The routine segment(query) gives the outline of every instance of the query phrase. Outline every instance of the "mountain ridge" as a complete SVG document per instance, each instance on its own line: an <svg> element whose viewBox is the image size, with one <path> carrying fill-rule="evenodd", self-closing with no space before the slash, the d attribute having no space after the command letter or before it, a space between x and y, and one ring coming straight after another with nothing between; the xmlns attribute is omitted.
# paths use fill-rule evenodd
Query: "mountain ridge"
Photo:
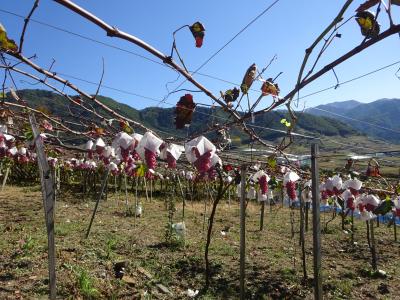
<svg viewBox="0 0 400 300"><path fill-rule="evenodd" d="M149 107L139 110L108 97L98 96L99 100L122 115L141 123L150 129L161 132L168 136L177 136L184 139L188 135L200 133L218 123L223 123L225 119L229 118L229 115L220 108L212 109L198 106L194 112L191 126L187 129L183 130L179 130L175 129L174 120L174 108L169 108ZM57 116L69 121L77 121L74 117L70 115L70 112L82 118L86 118L95 119L93 115L73 105L66 99L62 96L46 90L19 90L19 94L32 108L41 108L45 107L51 115ZM302 134L313 135L339 136L344 137L354 135L361 135L358 131L343 123L331 118L321 117L305 113L297 113L298 119L295 132ZM269 113L255 117L255 129L261 138L271 141L274 141L283 136L286 128L280 121L284 118L288 118L287 113L283 111L273 111ZM239 145L250 142L248 135L244 133L238 128L231 128L230 133L233 142ZM98 105L91 103L95 110L108 118L114 118ZM212 138L215 137L215 132L207 135ZM91 102L87 99L83 99L87 103ZM7 101L13 101L8 97ZM249 122L249 126L253 125Z"/></svg>
<svg viewBox="0 0 400 300"><path fill-rule="evenodd" d="M308 108L305 112L319 116L326 116L344 122L359 131L369 136L386 140L395 143L400 143L400 99L396 98L383 98L367 103L361 103L351 108L346 108L346 105L340 106L340 102L335 102L317 106L312 108Z"/></svg>

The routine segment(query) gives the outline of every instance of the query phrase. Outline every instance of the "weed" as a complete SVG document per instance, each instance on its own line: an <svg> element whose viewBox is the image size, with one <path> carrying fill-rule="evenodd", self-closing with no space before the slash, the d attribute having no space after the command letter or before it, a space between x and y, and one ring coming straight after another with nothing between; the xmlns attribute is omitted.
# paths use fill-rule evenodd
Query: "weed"
<svg viewBox="0 0 400 300"><path fill-rule="evenodd" d="M34 239L30 236L26 237L26 238L19 241L19 251L18 251L22 256L26 256L30 254L35 246L36 243L35 243Z"/></svg>
<svg viewBox="0 0 400 300"><path fill-rule="evenodd" d="M106 244L106 258L108 259L112 256L114 251L116 250L118 241L113 237L111 237L107 239Z"/></svg>
<svg viewBox="0 0 400 300"><path fill-rule="evenodd" d="M94 281L93 279L86 270L82 269L80 269L77 273L78 277L77 278L78 287L80 292L85 298L90 299L95 299L99 294L98 290L94 287Z"/></svg>

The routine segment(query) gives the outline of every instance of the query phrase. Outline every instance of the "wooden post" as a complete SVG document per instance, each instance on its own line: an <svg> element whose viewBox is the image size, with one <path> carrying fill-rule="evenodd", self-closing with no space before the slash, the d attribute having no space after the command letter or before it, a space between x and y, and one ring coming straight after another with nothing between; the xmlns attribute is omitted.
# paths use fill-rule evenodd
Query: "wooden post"
<svg viewBox="0 0 400 300"><path fill-rule="evenodd" d="M145 175L143 178L143 181L145 189L146 201L149 201L149 199L147 185Z"/></svg>
<svg viewBox="0 0 400 300"><path fill-rule="evenodd" d="M397 242L397 228L396 221L396 217L395 212L393 216L394 230L394 241Z"/></svg>
<svg viewBox="0 0 400 300"><path fill-rule="evenodd" d="M241 165L241 186L240 209L240 299L243 300L245 299L245 232L246 202L246 165Z"/></svg>
<svg viewBox="0 0 400 300"><path fill-rule="evenodd" d="M125 172L124 176L125 192L125 200L126 208L128 208L128 193L127 180L127 176Z"/></svg>
<svg viewBox="0 0 400 300"><path fill-rule="evenodd" d="M299 242L301 247L302 255L303 278L304 282L306 282L307 278L307 271L306 260L305 241L305 233L304 229L305 229L304 219L305 203L303 198L300 193L299 197L300 201L300 237Z"/></svg>
<svg viewBox="0 0 400 300"><path fill-rule="evenodd" d="M134 228L136 228L136 224L137 218L136 211L138 204L138 184L139 178L137 175L135 179L136 183L135 197L134 214Z"/></svg>
<svg viewBox="0 0 400 300"><path fill-rule="evenodd" d="M1 191L3 191L6 184L6 182L8 178L10 171L10 167L8 166L6 170L6 172L3 179Z"/></svg>
<svg viewBox="0 0 400 300"><path fill-rule="evenodd" d="M377 261L376 246L374 234L374 224L373 220L370 220L369 222L370 228L371 246L372 263L372 267L374 271L377 271Z"/></svg>
<svg viewBox="0 0 400 300"><path fill-rule="evenodd" d="M41 181L41 185L46 224L48 241L48 261L50 300L56 299L56 255L55 244L54 221L54 203L55 199L54 184L52 173L48 163L46 155L45 155L43 142L36 124L36 120L34 114L29 114L29 119L33 132L39 170Z"/></svg>
<svg viewBox="0 0 400 300"><path fill-rule="evenodd" d="M150 202L152 202L153 198L153 179L150 179Z"/></svg>
<svg viewBox="0 0 400 300"><path fill-rule="evenodd" d="M264 219L265 202L266 201L261 201L261 207L260 222L260 231L263 231Z"/></svg>
<svg viewBox="0 0 400 300"><path fill-rule="evenodd" d="M351 241L353 247L354 244L354 210L351 210Z"/></svg>
<svg viewBox="0 0 400 300"><path fill-rule="evenodd" d="M98 206L103 194L108 181L109 175L109 170L110 169L106 168L103 181L102 184L100 193L96 202L95 207L93 211L89 226L86 233L86 238L88 238L91 228L94 218L98 208Z"/></svg>
<svg viewBox="0 0 400 300"><path fill-rule="evenodd" d="M314 299L322 300L322 294L321 259L321 240L320 233L321 235L320 224L320 203L319 180L319 173L317 157L318 155L318 144L311 144L311 157L312 185L312 196L313 228L313 253L314 275Z"/></svg>
<svg viewBox="0 0 400 300"><path fill-rule="evenodd" d="M207 202L208 202L206 197L204 197L204 203L203 220L203 229L202 227L203 232L205 232L205 228L207 217ZM206 189L203 190L205 190L208 197L212 197L209 188L208 184L204 184L206 185Z"/></svg>
<svg viewBox="0 0 400 300"><path fill-rule="evenodd" d="M58 195L57 190L58 192L57 187L57 170L55 165L53 172L53 178L54 194L54 206L56 206L57 199Z"/></svg>
<svg viewBox="0 0 400 300"><path fill-rule="evenodd" d="M308 215L310 204L310 202L306 202L305 205L305 232L308 232Z"/></svg>
<svg viewBox="0 0 400 300"><path fill-rule="evenodd" d="M180 179L178 174L176 175L177 177L178 183L180 190L182 198L183 203L181 204L183 205L182 210L182 218L184 221L185 217L185 213L186 199L185 199L186 197L183 191L183 190Z"/></svg>

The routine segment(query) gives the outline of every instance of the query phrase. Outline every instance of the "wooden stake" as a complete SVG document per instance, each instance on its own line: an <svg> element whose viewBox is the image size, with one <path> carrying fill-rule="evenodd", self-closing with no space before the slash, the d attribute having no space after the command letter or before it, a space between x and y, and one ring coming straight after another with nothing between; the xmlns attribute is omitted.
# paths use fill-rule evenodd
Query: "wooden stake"
<svg viewBox="0 0 400 300"><path fill-rule="evenodd" d="M183 203L182 206L183 204L182 211L182 220L186 219L185 218L185 211L186 201L185 197L186 198L184 194L183 190L179 176L180 175L176 175L177 177L178 183L180 190L182 198Z"/></svg>
<svg viewBox="0 0 400 300"><path fill-rule="evenodd" d="M152 202L153 198L153 179L150 179L150 202Z"/></svg>
<svg viewBox="0 0 400 300"><path fill-rule="evenodd" d="M228 192L228 205L230 208L231 204L231 190L229 187Z"/></svg>
<svg viewBox="0 0 400 300"><path fill-rule="evenodd" d="M50 300L56 299L56 253L55 244L54 221L54 203L55 199L54 184L52 173L48 163L46 155L45 155L43 142L36 124L36 120L34 114L29 114L29 119L33 132L39 170L41 181L41 186L43 198L43 203L45 215L48 243L48 260L49 284Z"/></svg>
<svg viewBox="0 0 400 300"><path fill-rule="evenodd" d="M311 144L311 157L312 185L312 196L313 226L313 253L314 275L314 299L318 300L322 300L322 285L321 262L321 240L320 233L321 235L320 224L320 202L319 181L318 156L318 144Z"/></svg>
<svg viewBox="0 0 400 300"><path fill-rule="evenodd" d="M136 184L135 199L134 215L134 227L136 227L137 216L136 215L136 211L138 204L138 178L136 175Z"/></svg>
<svg viewBox="0 0 400 300"><path fill-rule="evenodd" d="M353 246L354 244L354 210L351 210L351 242Z"/></svg>
<svg viewBox="0 0 400 300"><path fill-rule="evenodd" d="M371 246L372 263L372 267L374 271L377 271L377 257L375 240L374 233L374 224L373 220L370 220L369 222L370 228Z"/></svg>
<svg viewBox="0 0 400 300"><path fill-rule="evenodd" d="M128 207L128 193L127 182L127 178L126 174L124 174L124 178L125 190L125 202L127 209Z"/></svg>
<svg viewBox="0 0 400 300"><path fill-rule="evenodd" d="M91 228L94 218L98 208L98 206L103 194L108 181L109 175L109 170L108 167L105 171L104 177L101 188L100 195L99 195L95 205L95 207L93 211L89 226L86 233L86 239L88 238Z"/></svg>
<svg viewBox="0 0 400 300"><path fill-rule="evenodd" d="M240 300L245 300L245 225L246 211L245 213L246 201L246 165L241 165L241 186L240 209Z"/></svg>
<svg viewBox="0 0 400 300"><path fill-rule="evenodd" d="M2 188L1 190L3 193L4 188L6 184L6 182L8 178L10 171L10 167L8 166L6 170L6 172L4 176L2 184Z"/></svg>
<svg viewBox="0 0 400 300"><path fill-rule="evenodd" d="M303 199L300 194L299 200L300 198L300 243L302 254L302 259L303 275L303 279L305 283L306 281L308 276L307 275L306 254L305 247L305 233L304 228L305 230L304 223L304 218L305 204Z"/></svg>
<svg viewBox="0 0 400 300"><path fill-rule="evenodd" d="M308 232L308 217L309 213L308 215L310 204L310 202L306 202L305 205L305 232Z"/></svg>
<svg viewBox="0 0 400 300"><path fill-rule="evenodd" d="M261 201L261 207L260 222L260 231L263 231L264 219L264 213L265 205L265 201Z"/></svg>
<svg viewBox="0 0 400 300"><path fill-rule="evenodd" d="M145 190L146 200L149 201L148 191L147 186L146 179L144 176L143 179Z"/></svg>

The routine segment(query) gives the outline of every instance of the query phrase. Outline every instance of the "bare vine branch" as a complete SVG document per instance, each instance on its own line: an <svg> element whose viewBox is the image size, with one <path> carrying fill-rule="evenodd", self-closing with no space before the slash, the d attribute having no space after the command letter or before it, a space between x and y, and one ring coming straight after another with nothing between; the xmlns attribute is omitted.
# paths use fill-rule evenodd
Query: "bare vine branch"
<svg viewBox="0 0 400 300"><path fill-rule="evenodd" d="M30 12L26 18L25 17L23 29L21 34L19 48L19 53L22 53L22 50L24 42L24 38L26 31L27 27L31 17L36 9L39 5L39 0L35 0L34 4Z"/></svg>

